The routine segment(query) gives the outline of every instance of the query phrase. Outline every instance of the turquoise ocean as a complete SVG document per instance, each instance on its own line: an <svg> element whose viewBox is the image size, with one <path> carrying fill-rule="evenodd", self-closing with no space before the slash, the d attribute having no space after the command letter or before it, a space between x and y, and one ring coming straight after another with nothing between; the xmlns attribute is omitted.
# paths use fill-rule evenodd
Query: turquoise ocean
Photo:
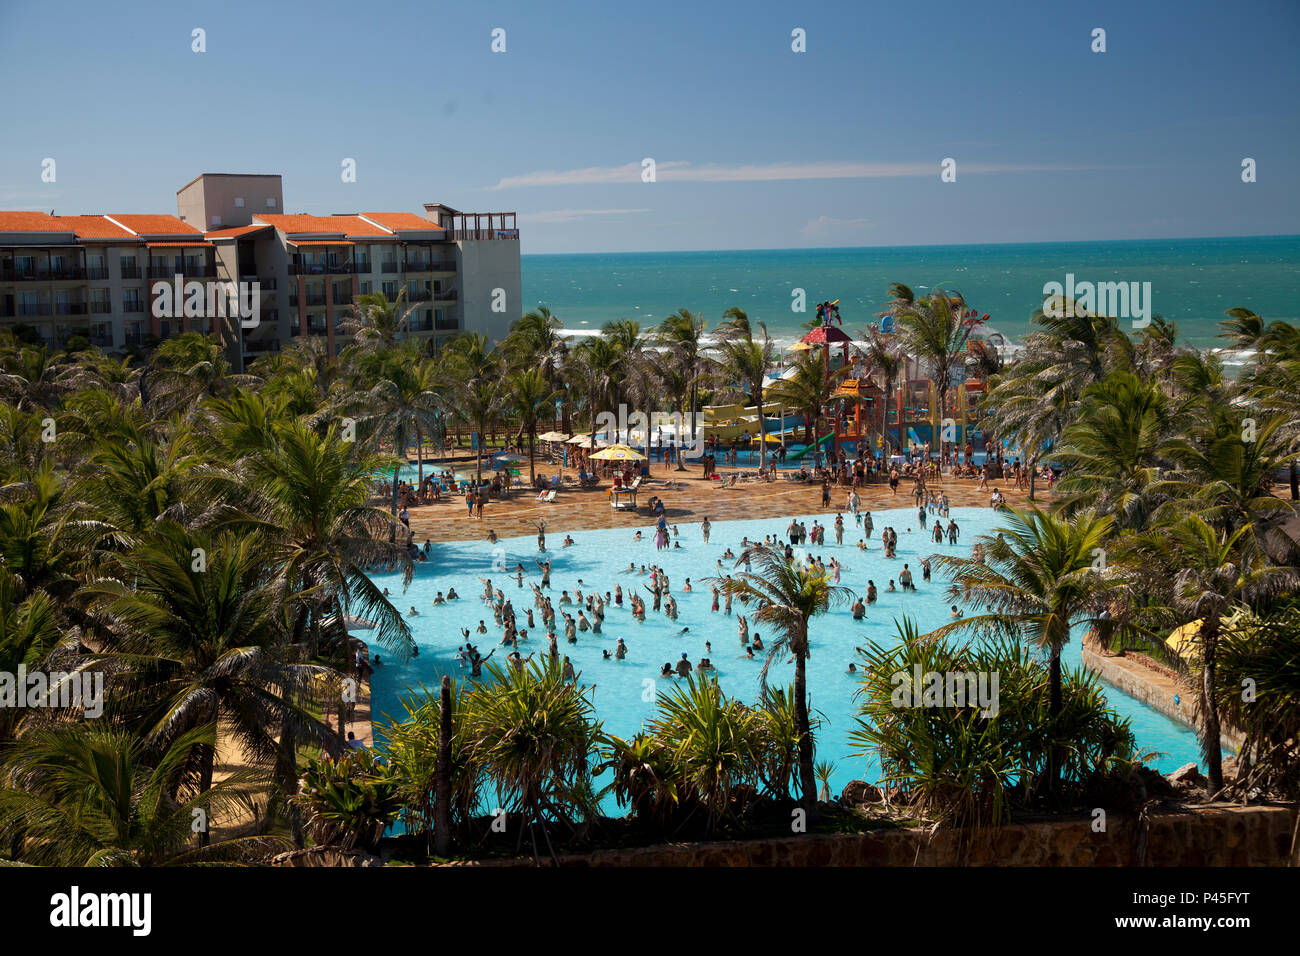
<svg viewBox="0 0 1300 956"><path fill-rule="evenodd" d="M1031 329L1029 318L1042 303L1044 283L1065 281L1073 273L1076 282L1150 282L1152 311L1176 323L1183 343L1201 348L1222 347L1217 325L1227 308L1245 306L1269 320L1300 321L1300 236L1050 243L762 250L523 255L522 279L525 310L546 304L571 334L593 333L609 320L635 318L645 330L683 306L704 316L711 329L730 306L744 309L753 321L763 321L779 344L788 344L802 335L801 324L812 317L816 302L839 299L845 330L858 338L887 300L890 282L907 283L920 295L935 287L962 293L971 307L990 315L989 324L1015 342ZM808 310L802 314L792 311L792 290L805 290Z"/></svg>

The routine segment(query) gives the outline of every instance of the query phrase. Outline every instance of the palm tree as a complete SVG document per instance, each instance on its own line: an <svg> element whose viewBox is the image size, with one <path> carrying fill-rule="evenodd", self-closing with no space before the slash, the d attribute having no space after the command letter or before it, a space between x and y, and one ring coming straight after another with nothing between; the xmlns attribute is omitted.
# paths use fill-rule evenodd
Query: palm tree
<svg viewBox="0 0 1300 956"><path fill-rule="evenodd" d="M794 694L796 730L799 736L799 775L803 807L810 821L817 818L817 793L814 769L814 750L809 718L806 663L810 650L809 626L811 619L835 606L848 604L853 595L849 589L832 583L826 570L786 559L783 551L767 545L753 544L736 560L736 567L751 562L759 567L756 573L744 572L736 576L711 579L726 595L753 599L757 605L751 619L773 629L777 636L770 642L760 676L765 687L769 669L775 660L792 654L795 664Z"/></svg>
<svg viewBox="0 0 1300 956"><path fill-rule="evenodd" d="M1061 309L1039 307L1031 321L1037 328L1026 337L1014 363L994 379L982 405L988 413L986 423L997 435L1011 438L1025 458L1030 477L1030 500L1034 500L1036 467L1044 448L1053 444L1080 407L1079 399L1084 389L1116 369L1133 369L1133 347L1114 318L1091 315L1081 308Z"/></svg>
<svg viewBox="0 0 1300 956"><path fill-rule="evenodd" d="M259 862L284 845L283 841L261 835L187 847L196 818L232 815L249 808L259 783L257 775L244 770L211 787L197 789L187 772L193 750L214 747L215 731L211 724L182 733L155 761L144 741L121 729L103 725L57 725L36 730L19 740L3 765L4 786L0 788L0 840L21 847L23 862L44 866L83 867L137 867Z"/></svg>
<svg viewBox="0 0 1300 956"><path fill-rule="evenodd" d="M748 393L757 408L760 427L759 432L760 470L766 467L766 431L763 404L764 381L767 376L767 370L776 361L776 354L764 323L758 323L762 338L755 340L746 315L738 310L729 310L737 322L743 316L743 331L738 333L733 332L724 336L719 343L720 356L718 362L721 372L732 381L740 384Z"/></svg>
<svg viewBox="0 0 1300 956"><path fill-rule="evenodd" d="M941 420L948 415L947 398L954 370L965 367L966 345L972 326L965 321L966 302L959 292L951 295L941 289L935 289L931 295L915 301L908 307L901 308L897 315L899 346L904 353L926 363L938 394L938 403L933 415L935 446L942 451L940 434Z"/></svg>
<svg viewBox="0 0 1300 956"><path fill-rule="evenodd" d="M1211 795L1223 789L1217 678L1217 650L1224 619L1233 605L1267 603L1300 587L1300 572L1294 567L1271 565L1251 544L1251 527L1247 524L1232 530L1220 530L1197 514L1187 514L1132 539L1120 554L1123 561L1148 568L1159 568L1172 582L1169 607L1149 606L1140 614L1157 625L1200 623L1196 638L1202 673L1198 706L1202 718L1201 743Z"/></svg>
<svg viewBox="0 0 1300 956"><path fill-rule="evenodd" d="M1143 381L1131 373L1119 371L1086 389L1082 396L1083 410L1062 432L1061 443L1053 457L1067 468L1057 491L1060 509L1067 514L1085 508L1115 516L1119 528L1142 529L1161 500L1157 492L1161 467L1169 466L1168 444L1175 420L1164 392L1155 381Z"/></svg>
<svg viewBox="0 0 1300 956"><path fill-rule="evenodd" d="M613 342L602 335L587 338L574 350L575 364L574 371L577 383L586 396L586 406L590 419L590 433L591 451L595 449L598 416L602 408L612 406L617 391L620 374L619 368L624 356Z"/></svg>
<svg viewBox="0 0 1300 956"><path fill-rule="evenodd" d="M199 407L199 398L226 396L233 388L255 385L257 380L253 376L233 373L222 346L211 336L196 332L187 332L167 339L155 350L146 369L142 370L139 381L142 398L156 418L165 418L183 411L188 417Z"/></svg>
<svg viewBox="0 0 1300 956"><path fill-rule="evenodd" d="M575 825L574 810L583 816L594 810L594 793L590 787L591 759L600 738L600 725L583 687L565 678L556 662L533 662L523 669L489 667L490 679L470 690L465 705L465 730L469 749L494 782L501 805L522 821L517 846L521 845L525 829L540 828L553 855L547 822ZM533 832L534 855L540 854Z"/></svg>
<svg viewBox="0 0 1300 956"><path fill-rule="evenodd" d="M697 432L697 413L699 386L709 368L704 341L706 322L702 317L684 308L680 309L663 320L653 333L655 341L669 350L685 370L690 382L690 438L693 442ZM677 470L684 471L683 454L679 451ZM679 447L684 449L685 442L679 434Z"/></svg>
<svg viewBox="0 0 1300 956"><path fill-rule="evenodd" d="M824 351L815 349L800 353L794 361L795 371L793 375L776 380L769 386L768 395L785 406L803 414L805 421L805 440L814 453L814 464L820 464L820 445L816 431L823 409L831 400L836 390L838 381L852 370L847 366L830 372Z"/></svg>
<svg viewBox="0 0 1300 956"><path fill-rule="evenodd" d="M487 430L497 419L505 404L506 392L501 356L488 338L480 333L466 333L456 337L451 343L450 370L453 376L452 393L459 417L476 428L480 445L476 459L476 482L481 485L483 454L487 444Z"/></svg>
<svg viewBox="0 0 1300 956"><path fill-rule="evenodd" d="M535 481L535 470L534 451L538 423L546 416L553 414L554 401L557 393L549 384L540 368L534 367L515 372L508 377L508 411L519 419L522 430L527 434L530 472L530 483Z"/></svg>
<svg viewBox="0 0 1300 956"><path fill-rule="evenodd" d="M866 366L879 377L882 390L881 435L883 441L887 441L888 431L888 413L892 405L891 400L894 386L905 372L906 357L898 351L896 338L891 334L881 333L876 327L867 330L863 337L866 343Z"/></svg>
<svg viewBox="0 0 1300 956"><path fill-rule="evenodd" d="M266 563L268 553L263 542L227 534L213 540L164 523L143 543L115 560L122 580L106 579L83 588L83 595L108 618L109 650L89 658L108 665L113 674L115 708L144 727L144 741L164 748L194 728L213 724L233 734L243 753L258 762L270 762L278 748L266 728L290 721L297 736L308 736L325 748L342 749L329 727L293 702L306 694L313 677L327 675L325 668L290 663L281 651L279 588ZM199 793L211 789L217 745L195 744L191 757L197 762Z"/></svg>
<svg viewBox="0 0 1300 956"><path fill-rule="evenodd" d="M290 420L271 430L270 435L248 449L224 494L238 500L242 493L242 509L225 523L239 531L260 532L270 543L272 562L285 589L283 600L290 617L290 644L307 647L309 659L320 649L323 635L331 636L339 653L346 614L354 613L376 623L375 642L404 660L415 646L405 619L366 573L371 567L396 568L403 572L403 585L409 585L414 570L408 551L393 540L394 517L370 504L372 477L383 460L341 440L332 424L320 435L303 422ZM297 784L296 735L291 721L281 724L278 775L285 795L293 795ZM301 824L295 810L289 810L296 843L301 841ZM256 489L249 497L244 487Z"/></svg>
<svg viewBox="0 0 1300 956"><path fill-rule="evenodd" d="M568 353L568 338L557 334L563 323L544 305L524 314L513 326L502 347L516 369L537 367L553 392L563 392L563 374ZM570 410L566 401L562 407L562 429L568 433Z"/></svg>
<svg viewBox="0 0 1300 956"><path fill-rule="evenodd" d="M48 592L39 589L26 593L19 579L9 570L0 565L0 673L14 674L22 664L34 670L62 643L63 637L56 601ZM20 708L0 707L0 743L10 740L24 712Z"/></svg>
<svg viewBox="0 0 1300 956"><path fill-rule="evenodd" d="M400 468L406 464L409 443L413 437L422 437L425 431L438 427L441 419L441 406L444 400L431 360L422 360L409 347L369 353L363 365L375 381L358 406L369 411L361 412L361 420L372 425L372 437L391 436L396 460L394 467L391 500L391 514L397 513ZM422 454L419 454L419 466L422 480Z"/></svg>
<svg viewBox="0 0 1300 956"><path fill-rule="evenodd" d="M1173 512L1193 508L1215 526L1230 532L1250 526L1254 544L1280 563L1300 564L1300 545L1290 528L1297 514L1297 505L1271 494L1272 475L1294 459L1284 412L1256 417L1237 406L1216 406L1202 409L1187 438L1171 440L1168 448L1178 474L1161 485L1175 500L1165 507Z"/></svg>
<svg viewBox="0 0 1300 956"><path fill-rule="evenodd" d="M354 345L360 349L384 351L395 346L409 329L411 316L419 310L421 303L406 303L407 289L403 286L391 303L385 295L378 293L359 295L356 300L356 306L348 318L338 324L340 333L353 335Z"/></svg>
<svg viewBox="0 0 1300 956"><path fill-rule="evenodd" d="M73 383L68 377L72 369L60 354L49 352L42 343L0 354L0 392L19 410L48 409L56 406L60 398L73 388Z"/></svg>
<svg viewBox="0 0 1300 956"><path fill-rule="evenodd" d="M1114 585L1104 568L1105 547L1115 521L1085 509L1065 519L1032 507L1023 510L1009 509L1005 524L996 530L996 536L979 537L985 559L939 555L934 564L953 575L949 595L987 610L983 613L959 619L932 632L938 638L953 632L970 631L982 635L1025 640L1049 657L1049 714L1054 724L1062 711L1062 676L1061 653L1075 626L1095 619L1105 595ZM1047 790L1054 797L1059 791L1063 742L1055 739L1049 756Z"/></svg>

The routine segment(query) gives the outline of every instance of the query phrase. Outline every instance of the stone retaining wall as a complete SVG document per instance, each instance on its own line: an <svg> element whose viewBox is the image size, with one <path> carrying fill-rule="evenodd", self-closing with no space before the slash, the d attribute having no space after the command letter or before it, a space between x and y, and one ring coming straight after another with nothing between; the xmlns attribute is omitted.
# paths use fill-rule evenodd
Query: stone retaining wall
<svg viewBox="0 0 1300 956"><path fill-rule="evenodd" d="M1153 815L1145 835L1134 818L1111 815L1105 833L1093 832L1091 819L1010 825L978 835L969 846L958 845L964 834L952 830L892 829L860 834L811 835L728 843L674 844L560 856L561 867L791 866L1163 866L1286 866L1296 821L1296 805L1246 807L1221 805ZM448 865L499 866L533 866L531 858Z"/></svg>
<svg viewBox="0 0 1300 956"><path fill-rule="evenodd" d="M1118 688L1147 706L1184 725L1199 732L1199 724L1195 716L1199 691L1185 682L1172 676L1167 668L1136 652L1127 652L1121 656L1103 656L1091 644L1084 644L1081 653L1083 665L1094 671L1106 682ZM1223 748L1233 753L1238 753L1245 737L1241 731L1225 722L1221 727L1221 741ZM1180 699L1175 703L1175 694Z"/></svg>

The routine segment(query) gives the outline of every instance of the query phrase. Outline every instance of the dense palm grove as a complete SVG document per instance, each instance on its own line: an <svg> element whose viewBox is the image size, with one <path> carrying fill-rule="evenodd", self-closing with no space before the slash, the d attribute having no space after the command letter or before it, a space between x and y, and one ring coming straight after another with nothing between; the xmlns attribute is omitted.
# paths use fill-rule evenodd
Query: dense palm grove
<svg viewBox="0 0 1300 956"><path fill-rule="evenodd" d="M642 837L706 835L801 811L813 823L827 810L829 767L815 760L816 717L802 680L815 616L852 597L821 573L759 549L758 570L727 585L757 600L757 618L778 635L768 654L797 659L793 688L766 687L755 706L729 698L708 679L681 682L659 698L657 717L631 740L605 734L587 697L552 664L532 663L456 688L450 680L409 702L407 717L376 728L381 753L348 750L341 732L355 649L345 627L353 615L374 623L370 644L401 660L415 646L401 614L365 575L371 569L413 571L406 530L397 520L397 482L377 483L408 460L444 455L462 429L532 448L540 431L577 431L620 403L688 412L710 401L781 402L818 425L838 377L818 350L798 356L794 375L763 388L776 354L765 327L732 309L714 329L684 308L649 331L624 319L573 346L545 308L527 314L502 343L465 333L437 351L423 351L403 335L409 308L362 296L349 345L336 357L303 340L235 375L212 339L188 333L121 360L88 348L53 354L14 331L0 334L0 670L103 674L105 710L0 707L0 860L81 866L257 861L305 843L373 849L394 820L424 854L465 852L499 831L492 810L505 809L504 850L542 853L601 837L599 775ZM1300 615L1294 469L1300 447L1300 332L1235 309L1223 334L1255 359L1234 379L1213 356L1178 347L1174 326L1159 319L1135 336L1107 317L1035 315L1035 329L1010 365L968 338L961 298L894 287L889 307L899 334L863 333L865 363L888 397L910 355L945 373L964 362L989 378L986 428L1065 473L1044 501L1006 514L1001 534L980 540L984 557L945 560L954 595L976 611L928 636L901 622L897 642L868 648L857 742L880 760L887 795L905 814L959 825L1002 822L1017 807L1140 806L1148 777L1128 726L1108 708L1095 677L1061 666L1062 645L1086 631L1099 645L1145 649L1196 676L1209 794L1300 794ZM1001 672L1001 708L898 709L890 674L923 670ZM1246 732L1235 774L1225 777L1216 740L1225 721ZM1163 639L1177 626L1199 621L1189 657L1167 653Z"/></svg>

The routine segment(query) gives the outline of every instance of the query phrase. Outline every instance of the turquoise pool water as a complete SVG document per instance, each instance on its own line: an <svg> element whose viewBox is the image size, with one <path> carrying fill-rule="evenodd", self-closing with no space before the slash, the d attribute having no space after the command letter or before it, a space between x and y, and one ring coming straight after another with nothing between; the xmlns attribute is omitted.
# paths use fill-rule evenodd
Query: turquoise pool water
<svg viewBox="0 0 1300 956"><path fill-rule="evenodd" d="M716 564L728 546L738 554L742 537L783 536L790 517L713 523L710 544L704 545L698 523L678 525L680 549L655 550L652 522L615 530L571 531L577 545L561 548L567 528L548 527L547 553L553 563L552 596L558 615L560 591L624 588L624 607L609 607L601 635L579 631L577 645L566 644L560 619L560 650L570 656L607 730L624 737L636 732L654 712L653 691L661 686L660 667L688 652L692 664L709 655L723 690L750 703L758 697L760 659L746 659L737 631L738 601L731 617L711 611L711 593L704 579L719 572ZM861 533L847 514L844 545L834 544L833 513L800 516L810 529L814 518L829 526L826 545L809 549L827 562L837 556L844 569L841 583L864 595L868 578L875 580L880 597L863 622L854 622L847 607L814 619L808 678L812 706L824 719L817 736L817 758L834 762L833 792L852 779L877 780L878 766L874 758L852 757L847 735L854 725L856 678L845 671L859 644L894 641L894 620L907 613L926 631L948 621L951 602L944 595L945 581L922 582L919 560L934 553L967 554L976 535L992 531L998 518L989 508L954 508L951 514L962 530L958 545L935 545L917 527L915 508L873 512L875 534L866 553L855 548ZM404 665L386 661L371 678L375 719L404 714L398 699L421 684L434 689L444 672L464 676L455 656L462 626L474 631L483 619L489 633L470 637L485 655L502 637L481 597L485 577L512 599L521 627L527 627L525 610L534 605L528 581L539 582L535 536L524 538L434 544L432 562L418 564L412 586L403 595L399 575L378 575L374 580L392 590L394 604L404 611L414 604L420 616L408 618L421 653ZM1113 708L1130 719L1140 747L1165 753L1156 764L1164 773L1200 758L1194 733L1105 684ZM638 565L656 563L665 568L680 609L678 622L653 612L649 595L646 622L633 620L625 596L648 582L648 577L626 571L630 561ZM547 643L539 612L520 651L545 656ZM886 591L906 561L916 577L916 593ZM885 560L878 536L886 524L899 534L898 559ZM780 687L793 681L793 664L775 662L768 679ZM629 653L624 661L603 660L602 649L613 650L619 636L625 639ZM436 593L454 586L462 600L436 607L431 604ZM522 590L513 576L494 569L519 564L526 566ZM1067 664L1078 667L1081 649L1076 639L1064 650ZM504 666L508 648L501 647L491 660ZM695 591L682 590L688 577ZM644 540L633 541L639 527Z"/></svg>

